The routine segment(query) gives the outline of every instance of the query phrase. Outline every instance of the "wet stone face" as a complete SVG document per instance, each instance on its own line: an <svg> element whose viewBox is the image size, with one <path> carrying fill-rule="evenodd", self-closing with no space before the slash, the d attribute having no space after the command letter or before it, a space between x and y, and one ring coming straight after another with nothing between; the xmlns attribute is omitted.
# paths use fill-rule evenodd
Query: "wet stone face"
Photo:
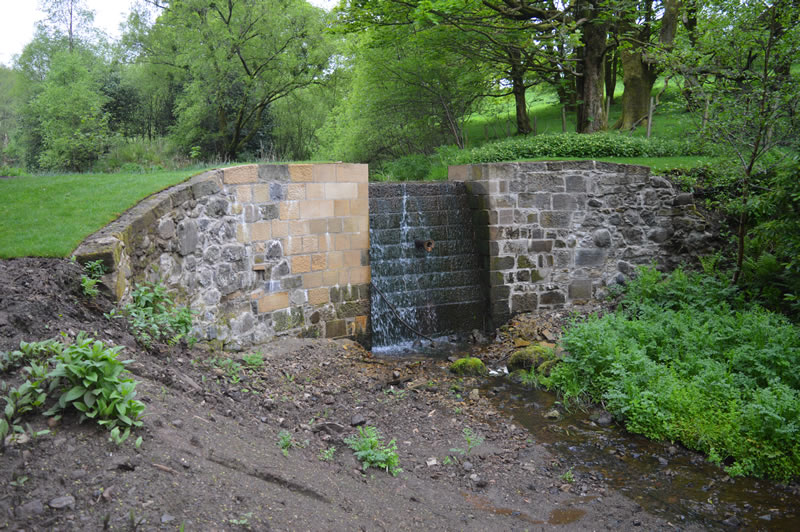
<svg viewBox="0 0 800 532"><path fill-rule="evenodd" d="M484 328L486 305L484 292L485 276L474 241L472 219L465 187L460 183L435 183L370 184L370 227L371 247L369 257L373 282L379 290L372 290L370 311L373 329L373 349L389 348L394 345L413 342L418 337L407 325L427 335L442 336ZM415 241L432 242L429 250L416 245Z"/></svg>

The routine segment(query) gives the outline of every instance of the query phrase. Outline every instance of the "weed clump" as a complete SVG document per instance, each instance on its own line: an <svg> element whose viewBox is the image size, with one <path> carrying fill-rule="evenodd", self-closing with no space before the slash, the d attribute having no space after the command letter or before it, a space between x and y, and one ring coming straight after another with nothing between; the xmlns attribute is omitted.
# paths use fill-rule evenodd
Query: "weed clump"
<svg viewBox="0 0 800 532"><path fill-rule="evenodd" d="M184 340L191 346L197 340L190 334L192 326L192 312L188 307L177 307L164 286L159 283L145 283L137 285L131 296L133 301L125 306L125 311L133 334L139 343L146 347L150 347L153 342L164 341L172 345Z"/></svg>
<svg viewBox="0 0 800 532"><path fill-rule="evenodd" d="M125 365L130 361L120 361L116 358L124 347L109 347L81 332L72 343L63 343L53 340L30 343L21 342L19 351L0 354L0 360L4 361L2 372L26 363L23 370L29 377L17 388L8 388L4 380L0 389L6 404L0 422L0 445L4 444L6 436L10 434L14 437L25 432L21 419L23 415L43 407L51 392L60 392L57 403L43 414L47 416L59 416L62 411L70 406L81 413L81 420L88 418L109 429L111 440L120 445L128 438L132 429L142 425L141 418L146 405L136 399L136 382L125 373ZM49 431L41 431L32 435L42 435Z"/></svg>
<svg viewBox="0 0 800 532"><path fill-rule="evenodd" d="M486 366L480 359L473 357L466 357L458 360L451 364L450 369L451 372L457 375L464 376L482 376L488 373Z"/></svg>
<svg viewBox="0 0 800 532"><path fill-rule="evenodd" d="M373 467L383 469L394 476L403 471L399 467L399 457L397 453L397 447L396 442L393 438L388 444L384 443L377 429L369 425L362 427L358 427L358 434L345 438L344 442L353 450L357 459L362 462L363 470Z"/></svg>

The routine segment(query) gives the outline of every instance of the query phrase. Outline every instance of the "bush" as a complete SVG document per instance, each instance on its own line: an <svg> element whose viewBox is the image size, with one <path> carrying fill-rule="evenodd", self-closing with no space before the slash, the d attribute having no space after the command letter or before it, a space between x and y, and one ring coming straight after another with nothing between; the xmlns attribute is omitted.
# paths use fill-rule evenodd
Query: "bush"
<svg viewBox="0 0 800 532"><path fill-rule="evenodd" d="M633 137L611 133L586 135L580 134L562 134L513 137L490 143L468 150L449 153L448 165L498 162L547 157L578 157L587 158L610 157L658 157L700 155L705 155L706 149L698 143L690 140L681 141L652 138Z"/></svg>
<svg viewBox="0 0 800 532"><path fill-rule="evenodd" d="M800 362L800 329L784 317L745 302L738 292L716 279L679 270L666 277L651 268L646 268L629 284L621 307L616 313L572 323L562 339L569 354L554 369L545 383L558 389L568 400L582 397L602 404L631 431L656 439L676 441L707 454L711 461L727 464L730 475L748 474L786 480L800 475L800 377L795 370Z"/></svg>
<svg viewBox="0 0 800 532"><path fill-rule="evenodd" d="M406 156L384 163L380 173L385 180L394 181L420 181L425 179L429 174L431 167L430 157L420 154Z"/></svg>

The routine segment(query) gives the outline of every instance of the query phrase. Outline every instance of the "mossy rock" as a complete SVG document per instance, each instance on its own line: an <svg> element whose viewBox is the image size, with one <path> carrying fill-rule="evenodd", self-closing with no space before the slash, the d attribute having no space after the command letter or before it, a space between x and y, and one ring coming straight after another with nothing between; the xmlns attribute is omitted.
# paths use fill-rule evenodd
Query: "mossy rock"
<svg viewBox="0 0 800 532"><path fill-rule="evenodd" d="M458 360L451 364L450 369L451 372L457 375L468 376L481 376L487 374L488 372L484 363L480 359L473 357L466 357Z"/></svg>
<svg viewBox="0 0 800 532"><path fill-rule="evenodd" d="M555 354L552 348L541 345L533 345L517 351L510 357L507 366L510 373L516 370L524 370L528 371L532 369L536 369L544 363L555 360Z"/></svg>

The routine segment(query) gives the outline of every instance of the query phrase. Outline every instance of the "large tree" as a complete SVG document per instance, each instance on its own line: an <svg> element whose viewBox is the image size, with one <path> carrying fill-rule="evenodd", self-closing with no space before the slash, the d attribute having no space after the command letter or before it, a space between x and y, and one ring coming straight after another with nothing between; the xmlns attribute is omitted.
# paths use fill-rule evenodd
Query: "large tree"
<svg viewBox="0 0 800 532"><path fill-rule="evenodd" d="M212 153L229 160L236 159L242 150L252 145L263 134L270 104L300 88L315 83L328 64L331 53L325 35L325 12L301 0L172 0L162 5L163 10L145 41L146 61L171 67L185 76L184 88L177 101L177 124L173 133L184 148L199 146L208 154Z"/></svg>
<svg viewBox="0 0 800 532"><path fill-rule="evenodd" d="M644 122L648 118L652 90L658 76L666 65L659 61L664 51L668 50L675 38L680 13L678 0L637 0L621 4L622 8L617 21L615 38L619 43L619 50L622 66L624 89L622 103L623 110L621 118L613 127L628 130Z"/></svg>

